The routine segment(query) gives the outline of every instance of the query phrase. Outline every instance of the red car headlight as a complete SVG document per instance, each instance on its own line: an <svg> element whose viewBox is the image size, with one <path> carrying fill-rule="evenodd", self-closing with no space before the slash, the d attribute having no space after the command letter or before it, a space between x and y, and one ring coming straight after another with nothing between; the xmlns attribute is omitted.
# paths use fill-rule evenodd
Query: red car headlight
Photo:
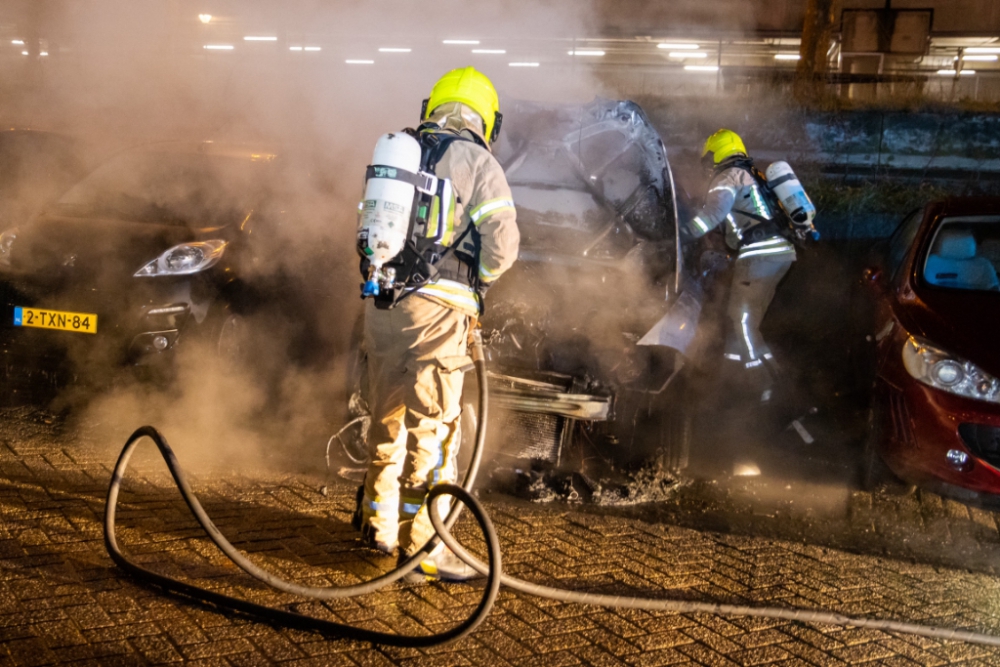
<svg viewBox="0 0 1000 667"><path fill-rule="evenodd" d="M912 377L925 384L939 390L969 398L996 403L1000 403L1000 380L987 373L974 364L941 349L921 338L910 336L904 345L902 355L905 368Z"/></svg>

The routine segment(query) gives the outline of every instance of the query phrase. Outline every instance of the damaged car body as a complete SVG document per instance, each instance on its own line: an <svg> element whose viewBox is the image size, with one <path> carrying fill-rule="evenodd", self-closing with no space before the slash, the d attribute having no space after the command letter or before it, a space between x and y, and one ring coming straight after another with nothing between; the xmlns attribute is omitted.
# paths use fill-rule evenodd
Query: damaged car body
<svg viewBox="0 0 1000 667"><path fill-rule="evenodd" d="M518 261L490 291L481 323L489 370L490 412L486 446L501 469L523 476L553 470L571 471L578 476L598 475L616 465L627 467L656 461L673 471L685 467L687 444L671 418L679 412L672 409L684 362L681 352L646 337L675 301L678 269L677 202L665 146L639 106L631 101L597 100L585 105L551 105L515 101L505 109L504 133L493 149L505 172L514 197L521 243ZM353 446L340 437L355 461L363 456L364 402L356 391L351 402L356 432ZM470 436L475 424L475 406L465 401L463 431ZM363 398L364 372L357 374ZM475 396L474 388L467 386L466 397Z"/></svg>

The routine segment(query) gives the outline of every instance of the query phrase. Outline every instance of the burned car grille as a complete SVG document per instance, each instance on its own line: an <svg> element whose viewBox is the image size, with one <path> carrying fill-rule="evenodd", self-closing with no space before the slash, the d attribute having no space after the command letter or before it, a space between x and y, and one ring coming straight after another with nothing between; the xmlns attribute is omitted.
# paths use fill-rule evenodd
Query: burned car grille
<svg viewBox="0 0 1000 667"><path fill-rule="evenodd" d="M959 425L958 429L960 436L975 456L983 460L993 467L1000 469L1000 427L978 424L963 423Z"/></svg>
<svg viewBox="0 0 1000 667"><path fill-rule="evenodd" d="M504 445L501 454L518 459L522 459L558 463L560 455L560 446L565 419L559 416L544 414L534 414L510 411L499 416L498 432L505 434Z"/></svg>

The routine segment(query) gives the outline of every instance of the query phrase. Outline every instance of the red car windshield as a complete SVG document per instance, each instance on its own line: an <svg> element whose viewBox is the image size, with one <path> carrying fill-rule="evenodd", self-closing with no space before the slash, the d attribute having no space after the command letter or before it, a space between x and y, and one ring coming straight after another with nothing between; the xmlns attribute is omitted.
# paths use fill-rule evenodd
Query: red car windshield
<svg viewBox="0 0 1000 667"><path fill-rule="evenodd" d="M1000 280L997 273L1000 268L1000 216L966 216L945 218L938 227L924 263L923 276L928 284L941 288L984 291L1000 291Z"/></svg>

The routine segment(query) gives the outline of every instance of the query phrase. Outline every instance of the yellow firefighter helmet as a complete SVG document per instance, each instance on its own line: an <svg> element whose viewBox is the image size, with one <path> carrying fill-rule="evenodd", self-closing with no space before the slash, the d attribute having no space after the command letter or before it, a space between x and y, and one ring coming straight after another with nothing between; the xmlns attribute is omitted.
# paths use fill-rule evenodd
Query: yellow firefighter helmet
<svg viewBox="0 0 1000 667"><path fill-rule="evenodd" d="M492 143L498 136L502 118L499 112L499 100L497 92L489 78L471 66L452 70L441 77L433 87L424 109L422 120L427 119L434 109L442 104L450 102L459 102L465 104L479 114L484 123L484 136Z"/></svg>

